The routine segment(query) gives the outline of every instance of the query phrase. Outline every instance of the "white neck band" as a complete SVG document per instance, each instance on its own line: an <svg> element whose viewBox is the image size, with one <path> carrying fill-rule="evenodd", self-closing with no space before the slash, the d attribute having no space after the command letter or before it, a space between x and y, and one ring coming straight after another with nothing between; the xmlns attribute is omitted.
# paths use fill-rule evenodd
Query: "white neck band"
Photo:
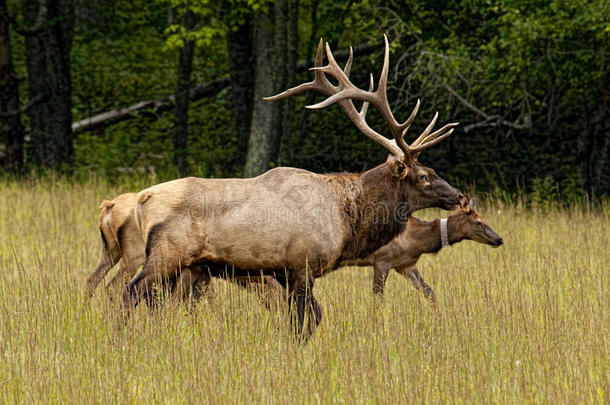
<svg viewBox="0 0 610 405"><path fill-rule="evenodd" d="M446 247L450 245L448 237L447 220L448 219L440 219L440 231L441 243L442 247Z"/></svg>

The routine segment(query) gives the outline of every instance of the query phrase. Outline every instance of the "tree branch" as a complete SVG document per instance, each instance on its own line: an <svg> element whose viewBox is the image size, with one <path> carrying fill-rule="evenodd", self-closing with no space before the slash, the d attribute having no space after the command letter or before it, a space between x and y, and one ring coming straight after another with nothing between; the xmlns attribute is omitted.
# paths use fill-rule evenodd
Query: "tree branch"
<svg viewBox="0 0 610 405"><path fill-rule="evenodd" d="M438 76L436 73L432 72L446 90L465 106L472 111L483 117L485 121L469 125L463 128L465 132L476 128L488 126L496 126L499 124L520 130L526 129L530 127L530 125L524 124L517 124L517 123L504 120L499 115L489 115L458 94L456 90Z"/></svg>
<svg viewBox="0 0 610 405"><path fill-rule="evenodd" d="M72 132L76 133L122 121L132 119L137 117L136 113L142 110L153 109L157 112L162 112L174 108L175 96L173 95L153 100L143 101L130 106L109 111L72 123ZM229 85L229 78L225 77L193 88L189 92L189 98L192 100L199 100L205 97L216 94Z"/></svg>
<svg viewBox="0 0 610 405"><path fill-rule="evenodd" d="M41 93L32 99L28 101L28 103L18 109L4 112L0 112L0 117L5 118L11 117L17 115L27 112L31 107L41 101L45 98L45 94Z"/></svg>
<svg viewBox="0 0 610 405"><path fill-rule="evenodd" d="M159 99L139 102L130 106L116 109L109 111L72 123L72 132L77 133L113 124L119 122L139 117L137 113L143 110L153 109L157 112L167 111L174 107L175 95L170 95ZM229 77L225 77L194 87L189 92L189 99L192 101L197 101L206 97L213 96L225 88L231 85ZM374 44L360 44L353 47L354 55L365 55L371 53L379 47ZM306 71L311 67L307 60L302 60L297 62L297 71L301 72ZM349 50L342 50L335 53L334 55L337 60L346 60L349 55Z"/></svg>

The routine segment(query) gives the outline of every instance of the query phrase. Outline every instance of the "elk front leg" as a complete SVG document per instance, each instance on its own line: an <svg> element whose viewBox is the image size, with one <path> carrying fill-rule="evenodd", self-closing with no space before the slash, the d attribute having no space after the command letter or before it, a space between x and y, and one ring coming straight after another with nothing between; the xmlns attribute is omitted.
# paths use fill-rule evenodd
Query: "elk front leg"
<svg viewBox="0 0 610 405"><path fill-rule="evenodd" d="M296 335L306 340L310 336L322 317L321 309L314 297L312 291L314 283L314 278L309 274L294 272L290 278L289 286L291 299L293 305L291 311L291 324ZM309 324L307 329L307 333L304 332L305 314L307 309L314 319L309 319Z"/></svg>
<svg viewBox="0 0 610 405"><path fill-rule="evenodd" d="M410 280L414 287L419 290L423 292L424 296L428 299L433 303L437 302L436 301L435 294L431 288L423 279L419 273L416 266L411 266L409 267L397 268L396 271L403 276L409 280Z"/></svg>
<svg viewBox="0 0 610 405"><path fill-rule="evenodd" d="M383 296L385 284L387 279L390 268L390 264L385 261L375 261L374 266L373 292L376 296Z"/></svg>

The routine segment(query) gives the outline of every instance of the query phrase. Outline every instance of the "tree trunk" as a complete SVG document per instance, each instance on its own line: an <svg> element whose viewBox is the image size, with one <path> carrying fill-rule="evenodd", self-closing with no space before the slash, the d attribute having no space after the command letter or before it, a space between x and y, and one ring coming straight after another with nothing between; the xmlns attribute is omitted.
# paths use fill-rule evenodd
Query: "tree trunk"
<svg viewBox="0 0 610 405"><path fill-rule="evenodd" d="M8 170L15 171L19 171L22 165L23 153L23 129L21 125L19 106L18 82L13 68L11 47L9 29L9 17L6 0L0 0L0 114L0 132L5 146L4 167Z"/></svg>
<svg viewBox="0 0 610 405"><path fill-rule="evenodd" d="M273 65L276 70L273 94L276 94L285 90L287 86L288 72L288 34L289 12L289 0L276 0L275 4L274 45ZM279 146L284 134L287 99L274 102L272 119L273 123L273 132L271 144L271 149L270 162L277 166L279 158Z"/></svg>
<svg viewBox="0 0 610 405"><path fill-rule="evenodd" d="M318 27L318 14L319 0L313 0L311 6L311 31L307 46L308 58L308 65L313 66L314 62L313 58L317 35ZM304 110L299 121L298 128L299 132L297 136L298 141L296 144L293 152L293 156L297 156L301 154L302 148L305 144L305 140L308 133L309 116L310 110ZM314 92L307 92L306 97L305 105L312 105L316 96ZM312 80L313 74L309 72L309 80Z"/></svg>
<svg viewBox="0 0 610 405"><path fill-rule="evenodd" d="M291 87L295 85L298 57L299 40L298 29L299 5L299 0L290 0L290 3L287 33L288 38L287 42L286 65L286 79L285 88ZM279 144L280 149L278 159L278 164L282 165L287 161L292 161L294 148L297 138L295 131L296 127L294 122L295 112L295 97L290 97L285 100L284 107L282 134Z"/></svg>
<svg viewBox="0 0 610 405"><path fill-rule="evenodd" d="M262 98L274 94L275 87L275 79L278 67L273 64L275 50L274 43L274 5L270 3L267 11L258 11L255 16L254 38L255 38L254 52L256 60L255 67L254 101L247 158L244 177L254 177L266 171L269 167L273 146L273 115L274 103L262 100Z"/></svg>
<svg viewBox="0 0 610 405"><path fill-rule="evenodd" d="M180 51L177 84L175 117L173 134L174 152L174 163L181 176L185 176L187 169L188 141L188 121L189 99L189 93L191 85L191 78L192 68L195 46L195 42L191 40L185 40L183 47ZM192 11L188 10L184 16L184 24L187 32L192 30L195 25L195 17Z"/></svg>
<svg viewBox="0 0 610 405"><path fill-rule="evenodd" d="M73 151L71 128L72 119L71 108L71 90L70 57L74 22L73 9L73 0L25 0L24 13L25 20L29 27L24 30L26 37L26 60L28 75L30 101L42 95L42 100L32 105L28 112L30 120L33 162L49 168L58 169L72 161Z"/></svg>
<svg viewBox="0 0 610 405"><path fill-rule="evenodd" d="M287 26L289 18L289 0L278 0L274 3L269 5L267 12L258 12L255 16L255 60L254 101L250 134L245 172L245 177L253 177L269 169L271 163L277 163L283 128L285 100L273 102L265 102L262 98L284 91L287 84L288 33Z"/></svg>
<svg viewBox="0 0 610 405"><path fill-rule="evenodd" d="M238 142L237 146L238 154L238 161L243 163L246 157L252 116L255 68L254 63L252 29L250 18L246 18L246 22L236 30L228 32L227 37L228 58L234 119Z"/></svg>

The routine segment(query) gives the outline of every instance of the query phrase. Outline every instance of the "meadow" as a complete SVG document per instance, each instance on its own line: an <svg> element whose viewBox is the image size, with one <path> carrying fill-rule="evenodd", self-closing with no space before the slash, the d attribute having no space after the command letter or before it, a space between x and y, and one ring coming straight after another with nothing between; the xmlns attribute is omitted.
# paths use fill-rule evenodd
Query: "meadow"
<svg viewBox="0 0 610 405"><path fill-rule="evenodd" d="M90 302L85 291L85 279L97 263L99 251L98 208L100 201L143 186L137 183L113 185L93 179L82 184L54 178L24 182L0 180L0 400L4 403L413 403L610 403L610 207L525 209L521 204L484 203L478 211L506 243L497 249L467 241L420 259L420 271L439 299L435 307L398 274L390 273L383 302L372 297L372 268L344 268L316 281L315 293L324 309L324 319L309 342L301 346L292 339L286 310L265 310L256 294L222 280L214 280L215 295L192 307L169 303L152 312L141 304L125 325L100 287ZM448 214L432 209L417 215L431 218Z"/></svg>

